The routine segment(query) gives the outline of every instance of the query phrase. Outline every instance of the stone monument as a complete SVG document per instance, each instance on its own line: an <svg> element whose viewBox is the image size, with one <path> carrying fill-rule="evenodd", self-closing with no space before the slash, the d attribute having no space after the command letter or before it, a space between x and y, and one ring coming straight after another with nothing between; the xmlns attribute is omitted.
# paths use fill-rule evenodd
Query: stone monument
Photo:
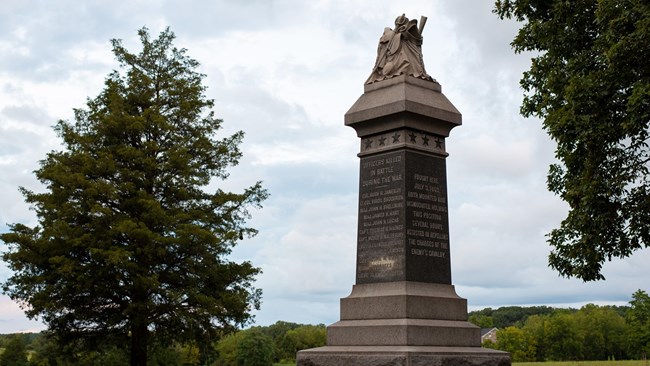
<svg viewBox="0 0 650 366"><path fill-rule="evenodd" d="M452 128L461 125L461 114L441 92L441 86L425 72L421 50L424 16L418 29L417 20L410 20L403 15L396 19L394 29L386 28L380 40L376 64L364 87L364 93L345 115L345 125L354 128L360 138L360 169L356 282L349 297L341 299L340 320L327 328L327 346L297 352L297 366L402 366L449 365L504 366L510 365L509 353L481 348L480 329L467 321L467 301L456 294L451 277L447 193L445 140Z"/></svg>

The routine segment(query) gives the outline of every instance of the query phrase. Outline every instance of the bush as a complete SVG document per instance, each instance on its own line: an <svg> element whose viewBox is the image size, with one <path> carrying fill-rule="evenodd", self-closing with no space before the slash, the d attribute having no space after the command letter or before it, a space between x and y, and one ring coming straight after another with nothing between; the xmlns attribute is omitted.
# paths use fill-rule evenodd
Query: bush
<svg viewBox="0 0 650 366"><path fill-rule="evenodd" d="M218 354L218 362L214 365L227 366L272 366L274 355L274 343L272 338L264 334L258 329L249 329L232 334L219 341L216 347Z"/></svg>
<svg viewBox="0 0 650 366"><path fill-rule="evenodd" d="M9 339L5 346L4 352L0 356L0 366L27 366L28 364L26 347L23 339L22 335L16 334Z"/></svg>
<svg viewBox="0 0 650 366"><path fill-rule="evenodd" d="M237 366L272 366L274 353L273 339L259 331L247 331L237 349Z"/></svg>

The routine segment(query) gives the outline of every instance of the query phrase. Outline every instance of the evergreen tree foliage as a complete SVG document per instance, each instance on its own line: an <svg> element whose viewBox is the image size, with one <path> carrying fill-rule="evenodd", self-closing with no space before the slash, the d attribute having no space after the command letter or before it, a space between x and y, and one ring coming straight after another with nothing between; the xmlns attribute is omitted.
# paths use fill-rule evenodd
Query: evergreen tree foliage
<svg viewBox="0 0 650 366"><path fill-rule="evenodd" d="M532 51L534 55L530 69L523 74L521 84L526 93L521 109L523 117L535 116L542 119L544 129L557 144L556 155L559 162L550 166L547 183L549 190L562 198L569 206L568 216L547 237L552 248L548 264L562 276L591 281L605 279L600 270L605 261L628 257L635 251L650 246L650 152L648 144L650 136L650 48L647 41L650 36L650 3L645 0L497 0L494 12L501 18L513 18L524 24L511 44L516 52Z"/></svg>
<svg viewBox="0 0 650 366"><path fill-rule="evenodd" d="M138 32L142 45L141 53L130 53L119 40L112 40L113 52L122 69L109 73L100 95L87 101L86 107L74 110L74 122L59 121L55 128L63 143L64 151L51 151L34 174L45 187L43 193L20 189L36 213L39 222L34 228L16 222L0 237L8 246L3 258L15 273L3 285L3 289L12 299L26 304L26 314L31 318L41 318L61 344L76 344L86 348L106 343L129 349L131 366L146 366L147 348L155 342L167 342L201 338L216 339L217 332L227 332L251 321L251 310L259 307L261 292L253 287L254 278L260 271L249 262L237 263L226 259L233 247L245 236L253 236L257 231L245 225L251 208L257 208L268 195L259 182L237 194L213 188L211 184L228 177L227 168L238 163L243 132L217 139L222 121L214 117L213 102L205 97L204 75L196 71L199 64L173 45L174 34L168 29L152 40L145 27Z"/></svg>

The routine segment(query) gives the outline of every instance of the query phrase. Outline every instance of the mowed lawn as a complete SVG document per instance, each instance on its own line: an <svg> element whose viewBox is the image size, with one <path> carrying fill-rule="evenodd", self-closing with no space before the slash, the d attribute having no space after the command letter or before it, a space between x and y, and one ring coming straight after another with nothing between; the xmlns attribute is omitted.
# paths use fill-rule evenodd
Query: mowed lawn
<svg viewBox="0 0 650 366"><path fill-rule="evenodd" d="M513 366L650 366L650 361L636 360L626 360L622 361L574 361L552 362L532 362L516 363L512 363ZM277 363L273 366L296 366L292 363L283 364Z"/></svg>
<svg viewBox="0 0 650 366"><path fill-rule="evenodd" d="M551 362L532 362L512 363L513 366L650 366L650 362L641 360L623 360L621 361L573 361Z"/></svg>

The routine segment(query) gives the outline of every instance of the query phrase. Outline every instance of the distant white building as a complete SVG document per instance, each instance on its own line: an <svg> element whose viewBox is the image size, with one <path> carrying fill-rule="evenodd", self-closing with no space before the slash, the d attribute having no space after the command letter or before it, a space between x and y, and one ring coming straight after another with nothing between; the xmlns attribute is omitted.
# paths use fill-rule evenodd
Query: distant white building
<svg viewBox="0 0 650 366"><path fill-rule="evenodd" d="M492 328L481 328L481 343L485 342L486 340L490 340L491 342L496 343L497 339L497 333L498 329L494 327Z"/></svg>

